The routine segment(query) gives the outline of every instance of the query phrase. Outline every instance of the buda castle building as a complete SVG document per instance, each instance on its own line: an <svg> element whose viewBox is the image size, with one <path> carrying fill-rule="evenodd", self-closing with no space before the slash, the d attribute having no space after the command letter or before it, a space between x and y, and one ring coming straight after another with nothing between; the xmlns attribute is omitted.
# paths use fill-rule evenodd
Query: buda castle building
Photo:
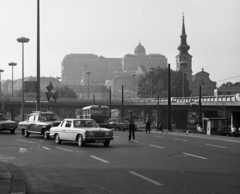
<svg viewBox="0 0 240 194"><path fill-rule="evenodd" d="M109 58L92 54L69 54L65 56L62 62L62 74L61 76L62 80L62 84L70 86L88 85L88 80L90 85L106 85L108 82L111 86L111 83L106 81L112 80L113 78L117 79L117 86L124 85L126 90L134 87L130 84L134 83L135 78L131 75L137 73L139 67L143 67L147 70L153 67L157 67L159 66L163 68L167 68L167 59L164 55L160 54L149 54L147 55L144 47L140 42L134 50L134 54L127 54L121 58ZM132 80L126 84L126 80Z"/></svg>

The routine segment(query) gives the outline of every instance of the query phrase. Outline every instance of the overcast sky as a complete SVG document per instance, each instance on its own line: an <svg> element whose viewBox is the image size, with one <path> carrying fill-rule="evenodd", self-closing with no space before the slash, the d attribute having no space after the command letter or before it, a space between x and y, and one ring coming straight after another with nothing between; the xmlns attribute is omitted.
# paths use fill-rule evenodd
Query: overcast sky
<svg viewBox="0 0 240 194"><path fill-rule="evenodd" d="M220 84L228 81L235 82L240 81L240 0L40 0L40 44L41 76L61 76L61 63L65 55L72 53L92 53L99 56L120 58L129 53L133 54L135 48L140 41L145 48L147 54L152 53L159 53L165 55L171 65L172 69L176 70L176 61L175 57L179 53L177 49L180 43L180 37L182 25L182 15L185 14L185 24L187 36L187 42L190 47L189 54L193 55L192 62L193 75L197 73L203 69L210 74L210 79ZM2 80L12 79L12 70L8 63L16 61L17 65L14 69L14 79L22 78L22 45L15 40L23 36L29 38L30 42L25 45L25 76L36 76L37 28L37 0L0 0L0 23L1 27L0 32L2 39L0 43L0 69L5 70L1 75Z"/></svg>

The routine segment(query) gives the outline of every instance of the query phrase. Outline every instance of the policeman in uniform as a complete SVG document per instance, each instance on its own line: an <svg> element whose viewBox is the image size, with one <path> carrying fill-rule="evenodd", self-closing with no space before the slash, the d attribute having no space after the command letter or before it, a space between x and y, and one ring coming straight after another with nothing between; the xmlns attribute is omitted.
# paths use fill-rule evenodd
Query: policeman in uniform
<svg viewBox="0 0 240 194"><path fill-rule="evenodd" d="M134 141L135 139L135 118L132 113L132 111L129 111L129 116L123 120L128 120L129 124L129 139L130 141L132 136Z"/></svg>

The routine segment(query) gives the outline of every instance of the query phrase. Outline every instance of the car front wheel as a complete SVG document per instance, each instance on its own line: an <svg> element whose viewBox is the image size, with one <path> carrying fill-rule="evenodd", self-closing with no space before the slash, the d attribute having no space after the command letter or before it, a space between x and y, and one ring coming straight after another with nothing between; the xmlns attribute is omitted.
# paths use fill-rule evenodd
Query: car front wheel
<svg viewBox="0 0 240 194"><path fill-rule="evenodd" d="M77 140L78 144L79 147L83 147L84 145L83 139L81 135L79 135Z"/></svg>
<svg viewBox="0 0 240 194"><path fill-rule="evenodd" d="M110 140L107 140L103 143L105 147L108 147L110 143Z"/></svg>
<svg viewBox="0 0 240 194"><path fill-rule="evenodd" d="M57 135L56 133L55 137L55 141L57 144L61 144L61 141L58 133Z"/></svg>
<svg viewBox="0 0 240 194"><path fill-rule="evenodd" d="M49 135L47 130L44 130L43 134L44 138L45 139L49 139Z"/></svg>

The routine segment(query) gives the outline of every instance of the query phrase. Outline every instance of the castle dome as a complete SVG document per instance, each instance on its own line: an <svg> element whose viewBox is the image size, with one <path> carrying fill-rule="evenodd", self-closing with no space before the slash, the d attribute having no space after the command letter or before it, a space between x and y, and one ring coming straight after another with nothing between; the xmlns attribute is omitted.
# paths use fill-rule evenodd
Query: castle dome
<svg viewBox="0 0 240 194"><path fill-rule="evenodd" d="M140 42L139 45L135 48L134 53L136 56L146 55L146 53L145 49L141 44Z"/></svg>

